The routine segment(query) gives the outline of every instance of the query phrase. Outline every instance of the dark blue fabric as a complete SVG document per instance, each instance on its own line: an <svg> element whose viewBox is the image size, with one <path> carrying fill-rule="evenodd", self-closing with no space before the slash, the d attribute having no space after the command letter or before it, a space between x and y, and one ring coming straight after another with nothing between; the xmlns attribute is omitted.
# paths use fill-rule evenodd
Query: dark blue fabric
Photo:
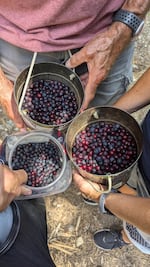
<svg viewBox="0 0 150 267"><path fill-rule="evenodd" d="M20 212L20 227L19 232L15 241L9 250L4 254L0 256L0 267L56 267L49 253L49 249L47 243L47 234L46 215L45 204L43 199L35 199L31 200L20 200L16 201L18 207Z"/></svg>
<svg viewBox="0 0 150 267"><path fill-rule="evenodd" d="M150 111L149 111L146 116L143 122L142 127L144 139L144 143L143 152L139 161L139 167L145 183L148 191L149 191L150 194Z"/></svg>

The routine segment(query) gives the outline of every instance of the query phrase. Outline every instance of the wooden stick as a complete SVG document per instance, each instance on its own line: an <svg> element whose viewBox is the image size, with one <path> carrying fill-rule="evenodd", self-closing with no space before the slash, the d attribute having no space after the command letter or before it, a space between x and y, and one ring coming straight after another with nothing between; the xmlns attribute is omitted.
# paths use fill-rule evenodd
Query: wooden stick
<svg viewBox="0 0 150 267"><path fill-rule="evenodd" d="M53 248L61 251L69 255L72 255L72 252L67 251L64 249L52 244L48 245L49 248Z"/></svg>
<svg viewBox="0 0 150 267"><path fill-rule="evenodd" d="M54 242L50 244L49 245L53 244L51 245L57 245L55 246L66 248L72 250L79 250L75 247L71 247L73 246L62 244L64 243L55 242L54 244Z"/></svg>

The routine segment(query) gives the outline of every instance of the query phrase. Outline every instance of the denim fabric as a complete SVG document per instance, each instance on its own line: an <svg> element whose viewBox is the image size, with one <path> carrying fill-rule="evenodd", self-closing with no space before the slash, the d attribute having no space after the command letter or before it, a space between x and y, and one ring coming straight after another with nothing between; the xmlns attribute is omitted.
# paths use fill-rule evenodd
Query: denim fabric
<svg viewBox="0 0 150 267"><path fill-rule="evenodd" d="M0 63L3 70L8 79L12 80L10 81L15 81L18 76L22 70L23 70L30 65L33 56L33 52L14 46L2 40L0 40ZM68 55L67 51L65 52L38 53L35 63L39 63L46 62L44 63L51 62L61 63Z"/></svg>
<svg viewBox="0 0 150 267"><path fill-rule="evenodd" d="M13 215L11 207L10 206L6 208L7 209L3 211L1 212L0 213L0 245L6 240L10 232L13 222Z"/></svg>
<svg viewBox="0 0 150 267"><path fill-rule="evenodd" d="M91 103L90 106L106 105L110 105L116 101L126 90L129 84L132 80L132 63L134 48L134 44L132 41L129 46L125 49L116 61L109 74L105 80L98 86L96 95L94 99ZM15 81L20 72L24 69L30 65L32 59L33 53L27 50L16 47L0 39L0 63L2 68L6 75L10 80ZM62 52L38 53L36 60L36 63L45 62L54 62L61 63L66 61L69 56L68 51Z"/></svg>
<svg viewBox="0 0 150 267"><path fill-rule="evenodd" d="M132 65L134 49L134 43L132 42L124 51L116 61L106 79L98 86L95 98L94 99L91 103L90 106L108 105L112 105L121 95L123 95L128 88L128 86L132 80L133 77L132 72Z"/></svg>

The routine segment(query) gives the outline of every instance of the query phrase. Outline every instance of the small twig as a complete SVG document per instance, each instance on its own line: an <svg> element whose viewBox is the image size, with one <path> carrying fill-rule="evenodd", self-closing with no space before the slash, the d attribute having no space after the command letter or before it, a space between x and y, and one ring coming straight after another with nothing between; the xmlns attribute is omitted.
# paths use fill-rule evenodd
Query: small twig
<svg viewBox="0 0 150 267"><path fill-rule="evenodd" d="M79 250L75 247L69 246L71 245L66 245L62 243L58 242L56 242L54 243L53 241L52 245L56 245L56 246L68 249L73 250L77 250L77 251ZM49 245L51 245L50 243Z"/></svg>
<svg viewBox="0 0 150 267"><path fill-rule="evenodd" d="M69 255L72 255L72 253L68 251L67 251L64 249L58 246L51 244L47 246L50 248L53 248L61 251Z"/></svg>
<svg viewBox="0 0 150 267"><path fill-rule="evenodd" d="M50 236L50 240L51 239L57 235L61 225L61 224L60 222L57 226L52 232Z"/></svg>
<svg viewBox="0 0 150 267"><path fill-rule="evenodd" d="M56 228L55 231L55 235L57 235L59 230L61 226L61 223L59 223Z"/></svg>
<svg viewBox="0 0 150 267"><path fill-rule="evenodd" d="M81 216L79 216L77 220L76 226L75 229L76 234L77 234L81 220Z"/></svg>
<svg viewBox="0 0 150 267"><path fill-rule="evenodd" d="M77 235L70 233L59 233L59 237L67 237L65 238L75 237Z"/></svg>

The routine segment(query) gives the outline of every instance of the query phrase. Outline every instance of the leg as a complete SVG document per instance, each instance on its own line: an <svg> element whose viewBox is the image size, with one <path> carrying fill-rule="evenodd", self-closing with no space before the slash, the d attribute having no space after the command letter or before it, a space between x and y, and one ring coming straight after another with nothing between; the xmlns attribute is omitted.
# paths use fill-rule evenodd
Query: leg
<svg viewBox="0 0 150 267"><path fill-rule="evenodd" d="M129 84L132 80L132 64L134 48L134 43L131 43L123 52L118 59L117 59L110 72L106 79L98 86L95 98L94 99L91 103L90 106L108 105L112 105L120 96L124 94L127 89Z"/></svg>
<svg viewBox="0 0 150 267"><path fill-rule="evenodd" d="M14 46L2 40L0 40L0 58L1 66L4 72L8 79L14 82L20 73L22 71L27 67L30 65L32 59L33 53L33 52ZM36 63L40 63L45 62L45 63L49 62L53 62L60 63L64 60L65 57L67 52L51 52L49 53L38 53L35 64Z"/></svg>

